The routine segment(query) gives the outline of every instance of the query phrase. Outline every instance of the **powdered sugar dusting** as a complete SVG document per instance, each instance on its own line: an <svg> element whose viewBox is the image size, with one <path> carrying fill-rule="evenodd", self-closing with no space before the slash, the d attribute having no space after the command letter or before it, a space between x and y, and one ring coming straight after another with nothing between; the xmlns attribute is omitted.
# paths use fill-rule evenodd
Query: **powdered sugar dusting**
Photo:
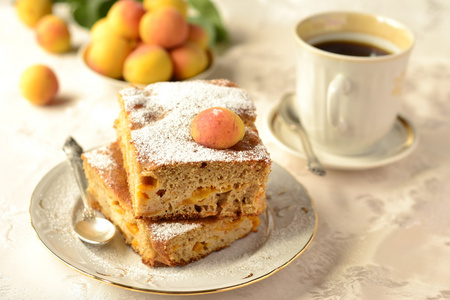
<svg viewBox="0 0 450 300"><path fill-rule="evenodd" d="M200 223L190 222L184 222L163 222L151 223L150 227L153 234L153 239L155 240L164 241L169 240L177 236L188 232L202 226Z"/></svg>
<svg viewBox="0 0 450 300"><path fill-rule="evenodd" d="M138 160L144 163L150 160L156 165L207 161L223 161L270 160L267 151L257 134L250 130L246 130L246 136L244 140L253 140L253 143L246 143L247 147L238 150L234 149L219 150L207 148L196 143L190 135L190 125L195 115L208 108L215 107L225 107L240 115L253 119L256 117L254 103L243 89L216 85L203 81L193 81L189 82L162 82L149 85L143 90L133 87L126 88L120 92L124 102L125 109L129 116L132 126L132 141L138 150Z"/></svg>
<svg viewBox="0 0 450 300"><path fill-rule="evenodd" d="M94 150L87 152L83 154L86 158L88 162L102 174L109 172L114 169L118 168L118 164L113 155L109 146L104 146Z"/></svg>

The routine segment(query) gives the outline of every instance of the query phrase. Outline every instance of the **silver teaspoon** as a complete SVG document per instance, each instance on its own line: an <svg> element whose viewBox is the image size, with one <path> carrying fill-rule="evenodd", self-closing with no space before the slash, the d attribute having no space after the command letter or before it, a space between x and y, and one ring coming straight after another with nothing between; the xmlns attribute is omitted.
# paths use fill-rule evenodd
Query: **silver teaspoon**
<svg viewBox="0 0 450 300"><path fill-rule="evenodd" d="M83 242L94 244L104 244L110 241L114 237L116 230L115 226L108 220L97 216L96 212L91 208L87 200L86 194L87 182L83 169L81 154L83 153L83 149L78 144L72 137L68 137L65 142L63 149L67 156L79 187L81 196L84 206L83 219L74 226L74 231Z"/></svg>
<svg viewBox="0 0 450 300"><path fill-rule="evenodd" d="M294 99L295 95L289 94L284 96L279 106L279 114L281 118L289 127L289 128L297 133L301 140L304 151L307 158L307 165L309 170L314 174L320 176L324 176L327 174L325 169L316 156L314 152L308 137L303 127L299 118L295 112L292 107L291 99Z"/></svg>

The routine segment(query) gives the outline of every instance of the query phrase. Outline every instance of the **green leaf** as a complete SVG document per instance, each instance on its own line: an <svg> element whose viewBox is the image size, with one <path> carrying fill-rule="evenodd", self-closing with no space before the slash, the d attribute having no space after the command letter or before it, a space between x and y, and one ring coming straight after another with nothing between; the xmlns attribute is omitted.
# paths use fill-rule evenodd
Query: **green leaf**
<svg viewBox="0 0 450 300"><path fill-rule="evenodd" d="M107 13L110 8L117 0L65 0L71 7L72 14L76 22L81 26L90 29L96 21L106 16ZM56 0L61 2L63 0Z"/></svg>
<svg viewBox="0 0 450 300"><path fill-rule="evenodd" d="M212 24L215 30L215 38L214 43L229 42L229 38L228 33L223 23L220 15L214 4L209 0L188 0L188 3L193 9L197 11L197 17L201 16L202 22Z"/></svg>

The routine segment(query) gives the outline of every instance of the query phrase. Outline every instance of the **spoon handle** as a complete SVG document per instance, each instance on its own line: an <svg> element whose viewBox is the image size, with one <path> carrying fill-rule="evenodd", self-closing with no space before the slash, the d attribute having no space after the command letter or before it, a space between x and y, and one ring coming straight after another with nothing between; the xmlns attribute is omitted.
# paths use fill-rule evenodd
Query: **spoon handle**
<svg viewBox="0 0 450 300"><path fill-rule="evenodd" d="M63 149L66 154L69 161L79 188L81 196L85 209L84 213L84 217L87 218L95 217L95 212L90 206L87 200L86 190L87 188L87 182L83 168L83 163L81 157L82 152L83 154L83 149L73 138L69 136L66 140L64 144Z"/></svg>
<svg viewBox="0 0 450 300"><path fill-rule="evenodd" d="M313 150L310 142L308 137L301 124L297 124L297 126L291 126L291 128L297 132L302 142L302 147L303 145L304 152L307 158L307 165L309 170L314 174L320 176L325 176L326 174L326 170L317 158Z"/></svg>

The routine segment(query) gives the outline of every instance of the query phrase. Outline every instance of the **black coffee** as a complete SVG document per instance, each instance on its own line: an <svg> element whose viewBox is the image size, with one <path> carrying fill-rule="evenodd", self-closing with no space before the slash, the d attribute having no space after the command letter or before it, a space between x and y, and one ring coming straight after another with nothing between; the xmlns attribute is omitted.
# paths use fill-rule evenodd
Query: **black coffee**
<svg viewBox="0 0 450 300"><path fill-rule="evenodd" d="M360 42L339 40L335 40L333 41L328 41L315 44L313 46L320 49L325 51L343 55L354 56L366 57L381 56L391 54L391 53L385 50L373 45L365 43Z"/></svg>

